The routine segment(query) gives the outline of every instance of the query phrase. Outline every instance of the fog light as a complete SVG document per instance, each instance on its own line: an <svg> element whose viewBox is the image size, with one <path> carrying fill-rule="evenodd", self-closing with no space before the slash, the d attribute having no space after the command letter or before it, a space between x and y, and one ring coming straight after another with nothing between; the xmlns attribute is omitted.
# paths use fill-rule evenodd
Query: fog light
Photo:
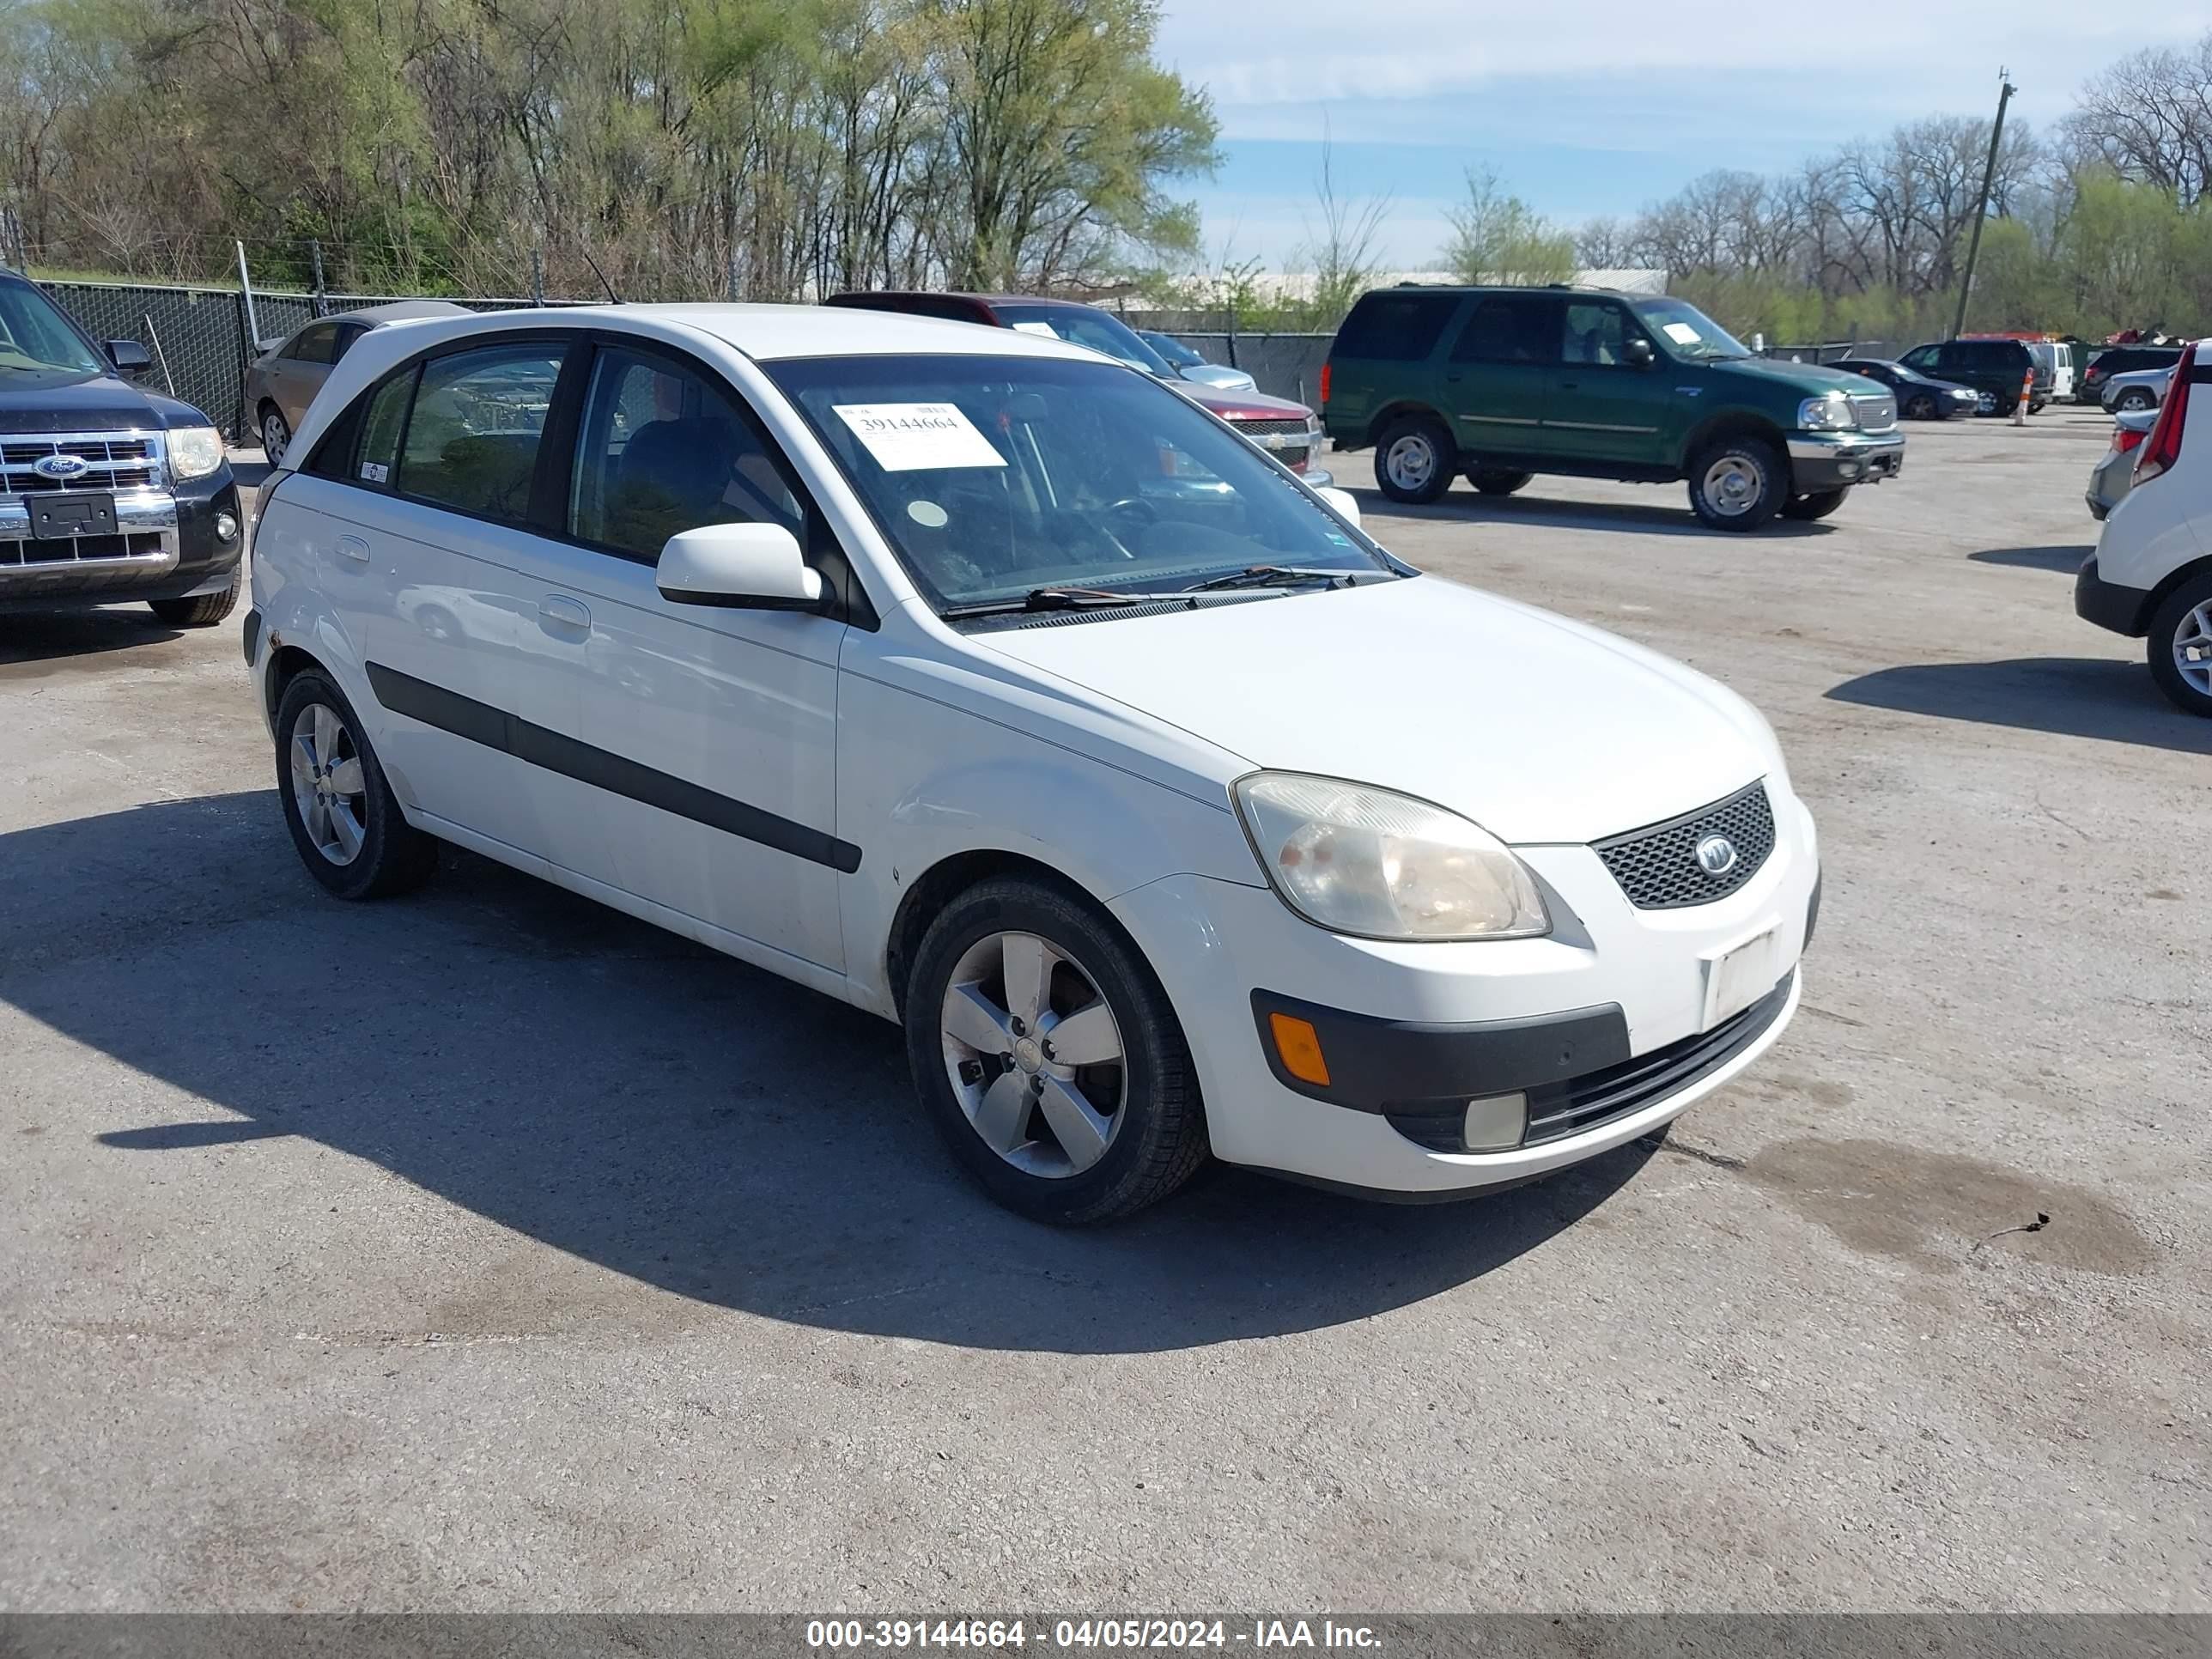
<svg viewBox="0 0 2212 1659"><path fill-rule="evenodd" d="M1462 1134L1467 1149L1474 1152L1508 1150L1520 1146L1525 1135L1527 1115L1526 1095L1518 1092L1470 1101L1466 1110Z"/></svg>
<svg viewBox="0 0 2212 1659"><path fill-rule="evenodd" d="M1846 460L1838 463L1838 472L1839 477L1847 479L1857 477L1861 471L1861 465L1856 461Z"/></svg>
<svg viewBox="0 0 2212 1659"><path fill-rule="evenodd" d="M218 539L228 544L237 537L240 526L237 519L228 512L220 512L216 517L215 528Z"/></svg>

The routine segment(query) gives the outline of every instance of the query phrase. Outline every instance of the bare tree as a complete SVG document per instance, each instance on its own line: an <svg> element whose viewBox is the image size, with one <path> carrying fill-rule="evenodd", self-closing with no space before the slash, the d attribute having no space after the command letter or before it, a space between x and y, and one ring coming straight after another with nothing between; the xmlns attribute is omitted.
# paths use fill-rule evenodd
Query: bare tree
<svg viewBox="0 0 2212 1659"><path fill-rule="evenodd" d="M1334 149L1325 119L1320 167L1315 183L1319 231L1307 221L1309 240L1302 250L1300 261L1313 275L1313 289L1310 299L1315 325L1333 328L1370 283L1380 264L1376 245L1392 200L1389 193L1353 203L1339 191L1334 167Z"/></svg>

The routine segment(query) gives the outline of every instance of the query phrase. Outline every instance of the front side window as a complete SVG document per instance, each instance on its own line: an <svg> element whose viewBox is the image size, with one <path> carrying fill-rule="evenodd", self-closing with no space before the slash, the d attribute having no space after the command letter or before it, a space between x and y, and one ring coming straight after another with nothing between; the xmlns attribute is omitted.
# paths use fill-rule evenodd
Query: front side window
<svg viewBox="0 0 2212 1659"><path fill-rule="evenodd" d="M941 610L1014 600L1046 586L1177 593L1200 582L1264 565L1374 575L1399 574L1377 548L1340 521L1248 441L1173 391L1113 365L1049 358L921 355L787 360L763 364L845 472L917 586Z"/></svg>
<svg viewBox="0 0 2212 1659"><path fill-rule="evenodd" d="M441 506L517 524L526 522L541 434L561 368L564 347L543 342L520 342L481 347L431 361L422 369L394 483L400 492Z"/></svg>
<svg viewBox="0 0 2212 1659"><path fill-rule="evenodd" d="M1908 367L1923 373L1931 373L1937 368L1939 358L1939 348L1934 345L1924 345L1907 353L1901 361Z"/></svg>
<svg viewBox="0 0 2212 1659"><path fill-rule="evenodd" d="M24 374L62 374L77 376L107 374L109 366L91 350L46 296L26 283L0 283L0 377ZM0 387L6 386L7 378L0 378Z"/></svg>
<svg viewBox="0 0 2212 1659"><path fill-rule="evenodd" d="M1564 362L1577 365L1621 366L1626 363L1627 319L1621 308L1611 303L1570 301L1565 306L1562 356Z"/></svg>
<svg viewBox="0 0 2212 1659"><path fill-rule="evenodd" d="M1467 320L1450 355L1454 363L1545 364L1558 361L1560 329L1560 307L1556 301L1541 295L1495 294L1480 300Z"/></svg>
<svg viewBox="0 0 2212 1659"><path fill-rule="evenodd" d="M611 347L601 350L594 365L580 429L570 507L570 532L580 539L651 563L657 561L668 538L683 531L723 522L775 522L802 535L802 508L778 465L723 388L665 358Z"/></svg>

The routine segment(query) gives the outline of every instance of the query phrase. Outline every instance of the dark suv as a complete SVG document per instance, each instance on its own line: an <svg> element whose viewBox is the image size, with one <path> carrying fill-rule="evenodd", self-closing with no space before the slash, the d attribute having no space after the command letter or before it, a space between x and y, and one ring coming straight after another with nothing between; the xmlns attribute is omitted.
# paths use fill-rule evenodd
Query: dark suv
<svg viewBox="0 0 2212 1659"><path fill-rule="evenodd" d="M161 620L179 626L206 626L223 619L235 605L243 542L241 511L222 435L201 410L134 385L125 377L150 365L144 346L125 339L97 343L29 280L0 272L0 612L144 600Z"/></svg>
<svg viewBox="0 0 2212 1659"><path fill-rule="evenodd" d="M1777 515L1814 520L1836 510L1853 486L1895 475L1905 451L1890 392L1862 377L1812 365L1757 358L1695 307L1674 298L1560 287L1478 289L1405 285L1363 295L1333 341L1322 382L1324 423L1339 448L1375 447L1377 486L1396 501L1435 501L1461 472L1483 494L1510 495L1539 472L1650 483L1686 482L1692 508L1709 525L1732 531L1753 530Z"/></svg>
<svg viewBox="0 0 2212 1659"><path fill-rule="evenodd" d="M1935 379L1969 386L1978 394L1978 411L1984 415L2009 415L2020 402L2024 385L2029 387L2029 410L2039 413L2053 395L2051 376L2021 341L2008 338L1960 338L1918 345L1899 358L1906 368Z"/></svg>
<svg viewBox="0 0 2212 1659"><path fill-rule="evenodd" d="M2100 352L2085 369L2077 393L2078 403L2101 405L2104 385L2115 374L2146 369L2172 368L2179 361L2184 347L2179 345L2129 345L2109 348Z"/></svg>

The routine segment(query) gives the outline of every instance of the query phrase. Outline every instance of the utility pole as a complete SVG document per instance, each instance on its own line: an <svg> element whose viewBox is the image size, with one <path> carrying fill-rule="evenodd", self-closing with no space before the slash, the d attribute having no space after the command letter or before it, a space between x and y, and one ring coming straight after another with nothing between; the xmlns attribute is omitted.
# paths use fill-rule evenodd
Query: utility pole
<svg viewBox="0 0 2212 1659"><path fill-rule="evenodd" d="M1994 176L2008 100L2017 90L2009 82L2008 70L2000 69L2001 92L1982 183L1972 229L1968 255L1950 337L1955 339L1963 332Z"/></svg>

